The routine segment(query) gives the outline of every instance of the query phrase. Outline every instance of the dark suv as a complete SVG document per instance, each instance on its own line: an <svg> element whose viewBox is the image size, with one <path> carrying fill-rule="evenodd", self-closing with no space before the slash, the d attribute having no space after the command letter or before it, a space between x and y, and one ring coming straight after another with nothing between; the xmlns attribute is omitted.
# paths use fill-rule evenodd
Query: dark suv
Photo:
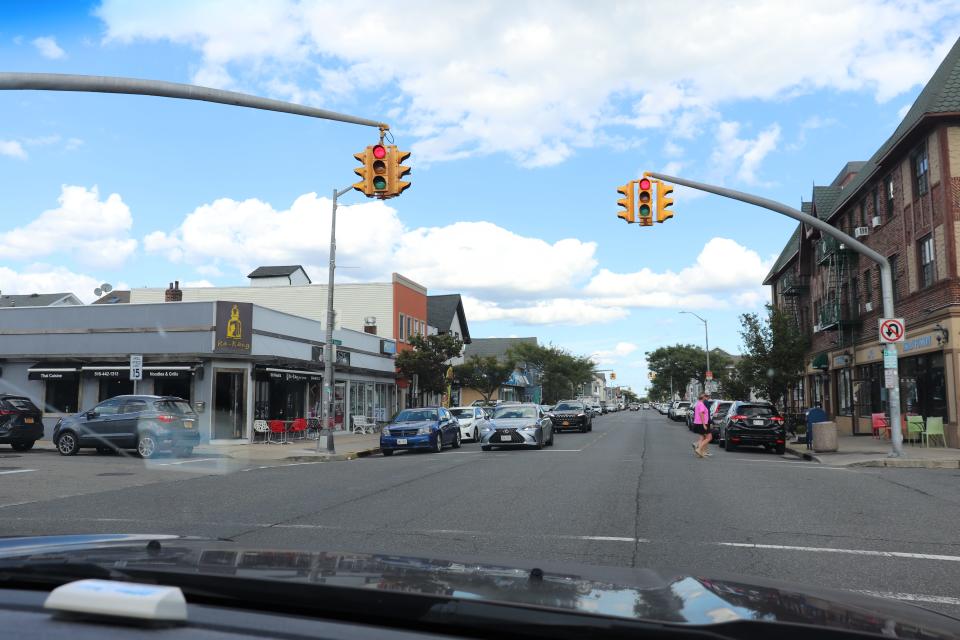
<svg viewBox="0 0 960 640"><path fill-rule="evenodd" d="M592 415L587 406L583 402L577 401L561 401L555 405L552 411L547 414L551 421L555 432L567 429L577 429L581 432L592 431Z"/></svg>
<svg viewBox="0 0 960 640"><path fill-rule="evenodd" d="M29 451L37 440L43 437L42 412L29 398L15 395L0 394L0 444L10 444L15 451Z"/></svg>
<svg viewBox="0 0 960 640"><path fill-rule="evenodd" d="M733 452L740 446L763 446L768 449L772 449L781 456L785 451L786 434L784 421L772 404L737 401L730 406L720 425L720 445Z"/></svg>
<svg viewBox="0 0 960 640"><path fill-rule="evenodd" d="M53 441L59 453L65 456L75 455L81 448L96 448L98 452L104 453L124 449L135 449L143 458L151 458L161 451L170 450L179 456L189 456L200 440L197 424L197 416L188 402L180 398L169 396L125 395L106 400L89 410L61 419L54 428Z"/></svg>

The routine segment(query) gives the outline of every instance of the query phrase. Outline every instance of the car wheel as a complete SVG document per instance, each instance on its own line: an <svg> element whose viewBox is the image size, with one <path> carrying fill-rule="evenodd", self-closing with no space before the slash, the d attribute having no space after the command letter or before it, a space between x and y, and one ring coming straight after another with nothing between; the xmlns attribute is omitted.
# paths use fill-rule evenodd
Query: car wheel
<svg viewBox="0 0 960 640"><path fill-rule="evenodd" d="M458 429L455 434L455 438L452 444L452 448L457 449L461 447L462 440L460 431Z"/></svg>
<svg viewBox="0 0 960 640"><path fill-rule="evenodd" d="M381 451L384 457L389 457L393 455L394 454L394 450L389 449L385 449Z"/></svg>
<svg viewBox="0 0 960 640"><path fill-rule="evenodd" d="M157 454L159 450L159 446L155 436L149 432L145 432L139 436L137 443L137 453L143 458L147 459L154 458Z"/></svg>
<svg viewBox="0 0 960 640"><path fill-rule="evenodd" d="M544 446L543 440L542 437L542 432L541 435L536 438L535 450L542 450Z"/></svg>
<svg viewBox="0 0 960 640"><path fill-rule="evenodd" d="M436 435L436 443L432 451L436 453L440 453L443 449L442 432L438 431Z"/></svg>
<svg viewBox="0 0 960 640"><path fill-rule="evenodd" d="M776 455L784 455L785 453L785 445L779 445L775 447L774 451Z"/></svg>
<svg viewBox="0 0 960 640"><path fill-rule="evenodd" d="M34 447L35 441L28 441L24 442L15 442L11 444L14 451L23 452L28 451Z"/></svg>
<svg viewBox="0 0 960 640"><path fill-rule="evenodd" d="M493 448L492 447L488 445L482 445L481 447L482 451L488 452L489 451Z"/></svg>
<svg viewBox="0 0 960 640"><path fill-rule="evenodd" d="M76 455L80 449L78 439L75 433L71 431L67 431L60 434L56 442L57 450L61 455L68 456Z"/></svg>
<svg viewBox="0 0 960 640"><path fill-rule="evenodd" d="M478 442L480 441L479 430L475 428L473 436L473 440L474 442Z"/></svg>
<svg viewBox="0 0 960 640"><path fill-rule="evenodd" d="M586 423L585 423L581 425L579 431L582 433L586 433L588 429L588 427Z"/></svg>
<svg viewBox="0 0 960 640"><path fill-rule="evenodd" d="M553 446L554 444L555 435L552 429L550 439L548 443L549 446Z"/></svg>
<svg viewBox="0 0 960 640"><path fill-rule="evenodd" d="M174 449L174 456L182 458L186 458L191 456L193 452L193 446L185 446L183 447L178 447Z"/></svg>

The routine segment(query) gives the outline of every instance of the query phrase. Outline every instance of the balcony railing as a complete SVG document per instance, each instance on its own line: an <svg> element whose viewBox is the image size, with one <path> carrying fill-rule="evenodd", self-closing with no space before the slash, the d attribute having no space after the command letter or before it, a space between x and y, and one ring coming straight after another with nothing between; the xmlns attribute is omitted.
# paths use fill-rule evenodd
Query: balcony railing
<svg viewBox="0 0 960 640"><path fill-rule="evenodd" d="M795 296L799 295L808 289L809 285L809 278L806 276L802 276L793 272L789 272L783 275L779 282L779 287L781 295L788 296Z"/></svg>
<svg viewBox="0 0 960 640"><path fill-rule="evenodd" d="M852 305L832 303L823 306L817 315L817 326L819 331L829 330L847 326L855 325L861 322L858 305Z"/></svg>
<svg viewBox="0 0 960 640"><path fill-rule="evenodd" d="M826 261L832 256L841 252L845 254L849 253L849 249L838 240L830 236L822 237L816 246L815 255L817 263L820 264Z"/></svg>

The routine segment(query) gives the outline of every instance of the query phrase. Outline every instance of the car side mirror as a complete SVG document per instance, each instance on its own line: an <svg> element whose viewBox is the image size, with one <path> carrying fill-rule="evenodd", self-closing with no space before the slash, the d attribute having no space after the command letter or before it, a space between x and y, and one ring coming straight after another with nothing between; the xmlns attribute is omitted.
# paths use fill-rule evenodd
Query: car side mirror
<svg viewBox="0 0 960 640"><path fill-rule="evenodd" d="M91 410L91 411L86 412L86 419L90 420L93 419L97 418L99 414L95 411Z"/></svg>

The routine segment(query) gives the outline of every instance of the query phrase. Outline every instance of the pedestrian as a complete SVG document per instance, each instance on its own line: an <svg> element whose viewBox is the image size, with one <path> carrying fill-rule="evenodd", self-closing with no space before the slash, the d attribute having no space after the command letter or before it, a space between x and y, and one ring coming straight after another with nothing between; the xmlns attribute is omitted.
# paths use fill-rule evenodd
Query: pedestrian
<svg viewBox="0 0 960 640"><path fill-rule="evenodd" d="M709 412L705 401L709 399L708 393L702 393L699 398L694 410L694 432L700 436L698 441L692 444L695 454L701 458L712 455L706 450L712 438L710 426Z"/></svg>

